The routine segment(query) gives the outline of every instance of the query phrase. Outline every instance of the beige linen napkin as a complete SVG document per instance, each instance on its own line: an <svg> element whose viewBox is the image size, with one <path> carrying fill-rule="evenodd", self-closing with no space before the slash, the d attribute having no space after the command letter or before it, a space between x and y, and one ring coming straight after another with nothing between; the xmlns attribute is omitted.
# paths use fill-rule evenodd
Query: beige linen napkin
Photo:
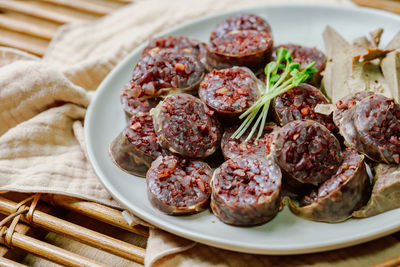
<svg viewBox="0 0 400 267"><path fill-rule="evenodd" d="M43 192L68 195L95 201L115 207L120 206L110 196L97 179L85 155L83 132L83 122L86 109L90 101L90 90L95 90L112 68L132 50L153 36L169 28L201 16L219 11L267 4L296 3L301 1L289 0L284 1L272 0L225 0L179 1L137 0L133 4L95 22L63 26L54 38L44 58L40 60L33 56L10 49L0 48L0 190L31 192ZM155 229L151 229L145 260L145 266L265 266L282 261L282 257L262 257L225 251L198 244ZM301 0L307 3L324 3L349 4L348 0Z"/></svg>

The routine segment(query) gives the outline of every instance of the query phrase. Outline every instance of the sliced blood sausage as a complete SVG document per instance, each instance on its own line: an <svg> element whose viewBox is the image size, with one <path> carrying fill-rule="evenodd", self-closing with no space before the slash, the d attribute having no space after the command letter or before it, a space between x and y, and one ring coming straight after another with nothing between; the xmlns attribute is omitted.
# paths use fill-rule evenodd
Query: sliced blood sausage
<svg viewBox="0 0 400 267"><path fill-rule="evenodd" d="M260 91L258 87L257 80L253 73L249 69L242 67L233 67L233 68L218 70L214 70L206 75L199 88L199 96L202 101L208 105L211 109L215 110L220 120L225 123L229 123L236 122L239 115L252 106L257 101L260 96Z"/></svg>
<svg viewBox="0 0 400 267"><path fill-rule="evenodd" d="M221 142L221 148L225 159L234 158L243 155L249 155L261 157L266 157L266 147L269 134L278 127L273 123L268 123L264 128L262 136L256 141L256 137L254 135L249 141L245 141L251 129L248 129L240 138L236 139L231 138L232 134L238 129L238 126L225 127L225 130Z"/></svg>
<svg viewBox="0 0 400 267"><path fill-rule="evenodd" d="M205 72L204 66L202 64L194 55L174 49L164 49L157 51L153 51L149 54L145 54L138 62L134 69L130 83L131 96L137 98L153 98L161 95L165 95L174 92L192 92L196 93L201 80L203 79Z"/></svg>
<svg viewBox="0 0 400 267"><path fill-rule="evenodd" d="M223 222L228 224L246 226L262 224L270 220L277 214L280 204L281 182L281 172L279 168L276 164L261 157L245 156L241 156L228 160L215 170L211 184L212 188L211 205L212 210L217 217Z"/></svg>
<svg viewBox="0 0 400 267"><path fill-rule="evenodd" d="M337 127L340 127L340 122L342 119L346 111L353 107L363 99L367 97L375 94L374 92L370 91L361 91L347 96L342 99L339 100L336 104L336 108L333 113L333 120Z"/></svg>
<svg viewBox="0 0 400 267"><path fill-rule="evenodd" d="M327 104L329 103L325 96L318 89L311 85L303 83L298 86L291 89L285 93L278 96L273 100L274 115L280 125L284 125L292 121L300 119L307 119L314 120L320 123L330 130L336 129L331 116L324 115L315 112L315 107L319 104Z"/></svg>
<svg viewBox="0 0 400 267"><path fill-rule="evenodd" d="M111 157L118 167L127 172L136 175L144 177L148 168L150 167L152 161L161 155L161 148L157 142L157 139L153 124L153 117L146 113L140 112L133 115L128 125L111 143L109 149Z"/></svg>
<svg viewBox="0 0 400 267"><path fill-rule="evenodd" d="M355 149L364 154L373 160L381 163L396 164L400 164L400 105L394 102L394 100L378 94L374 94L363 99L343 114L343 118L340 121L340 132L344 137L346 145Z"/></svg>
<svg viewBox="0 0 400 267"><path fill-rule="evenodd" d="M147 191L148 198L154 207L167 214L174 215L190 214L199 212L207 208L209 203L209 198L211 193L210 182L212 175L212 169L205 162L193 160L183 159L176 156L159 156L152 164L146 175Z"/></svg>
<svg viewBox="0 0 400 267"><path fill-rule="evenodd" d="M270 60L273 47L273 40L270 26L265 20L258 16L251 14L239 14L230 17L219 23L210 35L210 44L207 55L207 62L216 69L228 68L234 66L246 66L254 70L257 70L265 65Z"/></svg>
<svg viewBox="0 0 400 267"><path fill-rule="evenodd" d="M134 93L130 89L130 85L124 87L122 92L120 96L120 101L124 111L127 119L129 120L133 115L138 113L139 112L143 112L148 113L151 109L152 108L156 106L158 101L156 99L144 98L138 98L133 96L132 93Z"/></svg>
<svg viewBox="0 0 400 267"><path fill-rule="evenodd" d="M153 52L158 52L163 49L175 49L186 53L193 54L198 60L204 64L206 62L206 58L207 48L206 44L197 40L196 39L184 36L163 36L150 40L149 44L143 49L142 55L150 54Z"/></svg>
<svg viewBox="0 0 400 267"><path fill-rule="evenodd" d="M185 94L176 94L166 97L154 110L154 125L158 138L158 140L162 147L170 150L171 152L179 154L184 157L193 158L204 158L214 153L220 145L221 135L220 125L213 112L199 99L191 95Z"/></svg>
<svg viewBox="0 0 400 267"><path fill-rule="evenodd" d="M310 220L333 223L343 221L351 217L353 211L358 209L364 205L369 198L371 191L371 186L366 171L364 160L364 156L360 155L357 151L348 148L343 154L343 161L336 174L319 186L318 190L314 191L310 195L305 197L300 203L300 207L289 201L289 206L293 213Z"/></svg>
<svg viewBox="0 0 400 267"><path fill-rule="evenodd" d="M238 14L229 17L223 21L219 23L213 31L210 36L210 40L223 36L233 31L250 30L269 32L271 36L271 28L267 21L256 15L252 14Z"/></svg>
<svg viewBox="0 0 400 267"><path fill-rule="evenodd" d="M234 66L246 66L255 71L264 66L270 60L273 46L273 40L270 32L250 30L241 30L239 31L232 31L220 37L214 38L210 41L210 43L207 55L207 62L216 69L227 68Z"/></svg>
<svg viewBox="0 0 400 267"><path fill-rule="evenodd" d="M275 48L276 49L281 48L285 48L292 52L293 62L297 62L300 63L300 70L304 69L308 65L314 61L315 61L314 69L316 67L317 72L313 74L312 78L306 81L308 83L318 87L320 86L322 77L321 72L325 69L326 63L326 58L323 52L316 48L312 48L299 45L295 44L282 44ZM273 52L273 60L276 60L276 56Z"/></svg>
<svg viewBox="0 0 400 267"><path fill-rule="evenodd" d="M326 127L319 123L311 120L297 120L289 123L273 134L273 140L267 145L267 149L271 151L271 156L280 167L285 174L289 177L295 179L299 182L303 183L316 185L330 178L336 171L340 165L342 159L340 145L339 141L336 138Z"/></svg>

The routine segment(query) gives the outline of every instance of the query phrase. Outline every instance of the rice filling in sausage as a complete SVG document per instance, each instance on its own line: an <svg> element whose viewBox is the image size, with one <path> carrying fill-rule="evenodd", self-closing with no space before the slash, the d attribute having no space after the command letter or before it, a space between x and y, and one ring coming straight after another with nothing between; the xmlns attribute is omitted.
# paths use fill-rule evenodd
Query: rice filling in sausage
<svg viewBox="0 0 400 267"><path fill-rule="evenodd" d="M182 156L190 158L204 158L214 153L220 145L221 135L220 125L213 112L199 99L191 95L185 94L175 94L167 97L153 110L154 118L154 125L158 141L162 147Z"/></svg>
<svg viewBox="0 0 400 267"><path fill-rule="evenodd" d="M296 180L301 183L312 184L316 185L330 178L337 170L342 160L340 144L336 138L326 127L319 123L311 120L297 120L289 123L284 126L278 131L274 133L272 142L267 146L270 146L270 152L275 161L281 168L284 173L289 177Z"/></svg>
<svg viewBox="0 0 400 267"><path fill-rule="evenodd" d="M256 225L264 223L272 219L278 212L280 205L281 181L281 172L278 166L273 162L260 157L246 156L240 156L228 160L215 170L212 180L212 188L211 207L213 212L219 219L225 223L234 225L245 226Z"/></svg>
<svg viewBox="0 0 400 267"><path fill-rule="evenodd" d="M209 203L209 198L211 193L210 182L212 175L212 169L205 162L183 159L176 156L159 156L152 164L146 175L147 191L148 198L154 207L167 214L174 215L190 214L199 212L207 208Z"/></svg>

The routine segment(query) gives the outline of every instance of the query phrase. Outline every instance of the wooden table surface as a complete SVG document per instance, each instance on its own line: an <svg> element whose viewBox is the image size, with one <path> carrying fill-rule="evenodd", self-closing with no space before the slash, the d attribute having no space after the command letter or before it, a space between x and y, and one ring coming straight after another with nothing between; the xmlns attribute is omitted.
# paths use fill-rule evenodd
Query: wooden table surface
<svg viewBox="0 0 400 267"><path fill-rule="evenodd" d="M40 1L28 0L23 1L9 0L0 0L0 46L13 47L38 56L43 56L49 43L60 25L67 23L90 21L105 15L132 2L128 0L44 0ZM284 261L277 259L280 266L303 266L307 265L320 266L360 266L361 261L366 266L373 265L400 255L400 232L354 247L316 254L286 257ZM29 235L33 235L49 243L89 258L101 259L109 265L120 266L135 266L140 264L127 260L58 234L39 231L33 231L27 226L22 225L18 230ZM136 245L145 249L146 244L146 238L107 224L96 221L76 212L64 211L63 218L69 221L77 223L90 229L94 226L102 233ZM0 247L0 256L21 260L25 265L34 266L59 266L32 254L25 254L17 251L11 252L5 248ZM382 9L400 14L400 1L380 0L352 0L359 5ZM400 266L400 259L386 263L378 266Z"/></svg>

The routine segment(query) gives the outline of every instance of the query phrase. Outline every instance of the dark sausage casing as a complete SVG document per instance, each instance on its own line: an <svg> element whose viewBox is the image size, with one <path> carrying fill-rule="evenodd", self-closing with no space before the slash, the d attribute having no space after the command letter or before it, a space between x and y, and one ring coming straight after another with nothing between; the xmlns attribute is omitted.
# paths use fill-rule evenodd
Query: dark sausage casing
<svg viewBox="0 0 400 267"><path fill-rule="evenodd" d="M337 171L336 174L319 186L318 190L303 199L300 203L300 207L296 206L293 202L289 201L289 206L292 212L300 216L310 220L333 223L344 221L352 216L352 212L362 207L369 199L371 191L371 185L366 171L366 167L364 161L364 156L351 149L347 149L344 153L343 163Z"/></svg>
<svg viewBox="0 0 400 267"><path fill-rule="evenodd" d="M221 135L221 128L219 123L214 114L214 111L210 110L201 100L191 95L185 94L175 94L167 97L152 111L154 115L154 125L158 140L160 144L163 148L167 149L173 153L189 158L204 158L214 153L220 145Z"/></svg>
<svg viewBox="0 0 400 267"><path fill-rule="evenodd" d="M232 16L218 24L210 36L210 44L208 48L207 59L208 63L215 68L219 69L224 68L228 68L234 66L247 66L253 70L257 70L262 67L270 60L273 47L273 40L269 24L264 20L256 15L246 14L240 14Z"/></svg>
<svg viewBox="0 0 400 267"><path fill-rule="evenodd" d="M131 96L138 98L153 98L171 93L182 92L191 92L196 93L199 85L205 74L205 70L203 65L194 55L174 49L162 49L146 54L142 57L134 68L130 84Z"/></svg>
<svg viewBox="0 0 400 267"><path fill-rule="evenodd" d="M319 123L311 120L298 120L288 123L279 130L273 133L272 138L267 145L267 151L270 155L280 167L286 176L296 180L301 183L312 184L316 185L330 178L337 170L342 160L340 144L336 138L326 127Z"/></svg>
<svg viewBox="0 0 400 267"><path fill-rule="evenodd" d="M256 225L264 223L272 219L278 212L280 205L281 181L281 172L278 166L273 162L260 157L244 156L240 156L229 160L224 163L218 168L214 172L211 184L212 188L211 205L212 210L217 217L225 223L233 225L244 226Z"/></svg>
<svg viewBox="0 0 400 267"><path fill-rule="evenodd" d="M152 164L146 175L147 191L148 198L154 207L167 214L172 215L176 215L191 214L199 212L207 208L209 203L209 198L211 193L210 182L212 175L212 170L204 161L196 161L180 158L176 156L159 156Z"/></svg>
<svg viewBox="0 0 400 267"><path fill-rule="evenodd" d="M303 83L298 86L293 88L286 92L276 97L272 102L274 115L278 123L282 126L292 121L300 119L308 119L316 121L324 125L327 129L332 131L335 127L331 115L324 115L315 112L315 107L319 104L328 104L329 102L320 90L311 85Z"/></svg>
<svg viewBox="0 0 400 267"><path fill-rule="evenodd" d="M206 75L199 88L199 97L205 104L216 112L221 122L229 124L237 122L239 115L248 109L257 101L260 96L260 92L256 78L252 72L248 69L243 67L233 67L233 68L218 70L214 70Z"/></svg>
<svg viewBox="0 0 400 267"><path fill-rule="evenodd" d="M343 115L340 121L340 132L344 138L346 145L355 149L364 154L374 161L390 164L400 164L400 105L394 102L395 101L382 95L374 94L363 99L346 111Z"/></svg>
<svg viewBox="0 0 400 267"><path fill-rule="evenodd" d="M335 105L336 107L333 113L333 120L335 124L340 129L341 121L346 113L346 111L347 111L357 104L362 100L367 97L374 95L376 93L369 91L362 91L352 94L348 95L338 101Z"/></svg>
<svg viewBox="0 0 400 267"><path fill-rule="evenodd" d="M114 139L110 145L109 150L110 155L115 164L123 170L131 174L145 177L146 171L150 166L152 161L161 155L161 148L157 142L157 139L153 124L153 117L146 113L140 112L134 115L133 115L125 129Z"/></svg>

